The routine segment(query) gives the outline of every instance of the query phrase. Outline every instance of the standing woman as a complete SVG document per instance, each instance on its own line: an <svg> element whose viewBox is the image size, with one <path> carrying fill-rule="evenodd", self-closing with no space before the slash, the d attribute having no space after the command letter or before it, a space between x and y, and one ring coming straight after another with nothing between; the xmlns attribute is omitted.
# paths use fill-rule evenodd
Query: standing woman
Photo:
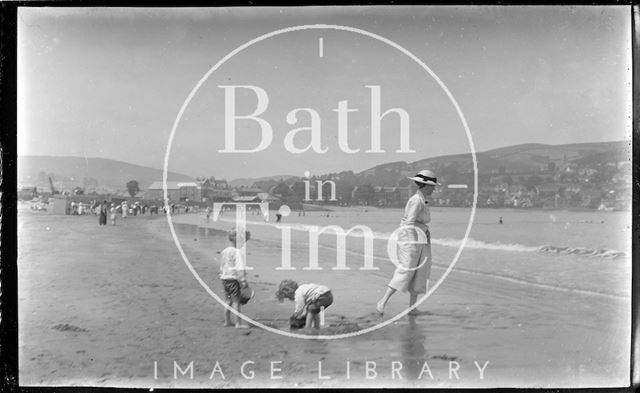
<svg viewBox="0 0 640 393"><path fill-rule="evenodd" d="M107 225L107 215L108 209L106 200L105 199L100 207L99 216L99 225Z"/></svg>
<svg viewBox="0 0 640 393"><path fill-rule="evenodd" d="M410 296L409 308L416 303L418 295L426 293L431 269L431 248L429 227L430 215L426 198L432 194L436 185L440 185L434 173L429 170L422 170L416 176L408 178L415 182L418 187L417 191L408 201L400 225L398 237L398 265L384 295L377 303L376 309L379 314L383 315L385 306L389 299L396 291L409 292ZM415 309L408 314L415 315L419 312ZM426 243L424 243L425 237L417 231L422 231L426 237ZM421 263L420 267L416 269Z"/></svg>

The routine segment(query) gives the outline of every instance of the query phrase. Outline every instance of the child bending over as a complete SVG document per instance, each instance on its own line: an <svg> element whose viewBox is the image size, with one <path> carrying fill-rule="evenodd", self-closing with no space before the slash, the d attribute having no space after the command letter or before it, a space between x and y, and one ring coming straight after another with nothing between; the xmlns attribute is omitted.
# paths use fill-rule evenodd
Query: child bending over
<svg viewBox="0 0 640 393"><path fill-rule="evenodd" d="M280 284L279 288L276 292L276 296L281 303L285 298L296 302L292 319L299 319L306 316L305 328L314 328L318 329L320 326L320 321L319 314L322 308L328 308L333 302L333 297L329 288L325 286L311 283L305 284L299 286L295 281L289 280L283 280Z"/></svg>

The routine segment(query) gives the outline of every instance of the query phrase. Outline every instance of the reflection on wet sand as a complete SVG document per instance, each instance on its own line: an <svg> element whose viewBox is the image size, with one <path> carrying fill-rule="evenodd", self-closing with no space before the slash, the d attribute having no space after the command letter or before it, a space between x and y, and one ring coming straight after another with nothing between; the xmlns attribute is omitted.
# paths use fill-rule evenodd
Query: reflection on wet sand
<svg viewBox="0 0 640 393"><path fill-rule="evenodd" d="M408 324L399 337L402 357L402 364L406 371L407 378L411 380L416 380L420 375L424 361L427 357L425 345L426 345L426 338L421 327L418 327L416 322L417 316L408 316Z"/></svg>
<svg viewBox="0 0 640 393"><path fill-rule="evenodd" d="M220 236L226 234L222 231L217 229L206 227L200 226L193 224L175 223L174 221L173 225L175 231L179 238L182 236L195 236L200 239L206 239L210 237L216 236Z"/></svg>

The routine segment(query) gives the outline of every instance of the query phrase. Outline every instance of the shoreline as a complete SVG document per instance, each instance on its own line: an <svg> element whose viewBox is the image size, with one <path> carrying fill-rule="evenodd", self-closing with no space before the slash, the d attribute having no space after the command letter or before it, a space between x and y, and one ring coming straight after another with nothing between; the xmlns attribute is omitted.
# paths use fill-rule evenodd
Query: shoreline
<svg viewBox="0 0 640 393"><path fill-rule="evenodd" d="M543 212L598 212L607 213L632 212L629 210L622 209L604 210L578 207L564 208L554 208L532 207L528 208L506 207L495 207L477 206L476 209L489 210L502 210L510 212L528 212L526 211ZM322 205L315 205L313 206L324 207L328 210L333 211L359 211L370 210L370 211L401 210L405 208L401 206L388 207L357 205L344 206ZM435 205L431 205L432 208L443 208L459 210L473 208L470 206L457 206ZM273 209L275 212L277 209Z"/></svg>
<svg viewBox="0 0 640 393"><path fill-rule="evenodd" d="M525 212L529 211L536 212L591 212L614 213L627 212L631 213L631 210L619 209L603 209L579 207L555 208L533 207L524 208L512 207L498 207L476 206L476 210L504 210L510 212ZM372 212L378 211L401 210L405 208L402 206L382 206L352 205L346 206L313 204L303 203L307 208L303 209L305 212L358 211L364 212L366 210ZM443 208L459 210L466 209L471 209L471 206L458 206L438 205L432 204L431 208ZM20 200L19 198L18 203L29 204L33 200ZM300 209L295 209L291 212L296 212L301 211ZM268 211L278 211L278 209L274 208ZM160 201L158 206L162 207L162 201ZM101 199L105 196L100 197L96 197L96 199ZM74 196L67 196L72 199ZM227 203L233 203L232 201Z"/></svg>

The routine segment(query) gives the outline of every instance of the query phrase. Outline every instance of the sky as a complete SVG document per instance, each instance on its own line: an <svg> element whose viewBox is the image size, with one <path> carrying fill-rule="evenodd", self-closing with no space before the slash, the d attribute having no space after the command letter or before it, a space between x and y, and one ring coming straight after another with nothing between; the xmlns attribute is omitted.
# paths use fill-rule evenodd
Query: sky
<svg viewBox="0 0 640 393"><path fill-rule="evenodd" d="M359 7L171 9L25 7L18 13L18 154L108 158L162 169L169 139L181 108L198 83L202 81L176 126L168 162L168 170L193 176L213 176L227 179L281 175L319 174L347 170L361 171L388 161L413 161L446 154L470 153L472 141L476 151L524 143L560 144L631 139L631 41L630 8L625 6L579 7ZM213 66L235 49L260 36L287 27L317 24L341 25L363 30L392 41L425 64L428 70L396 47L356 32L328 29L290 31L261 41L238 52L203 79ZM372 149L375 110L391 111L380 120L380 149ZM252 152L224 152L230 127L235 126L236 150L257 150ZM401 111L404 115L409 148L401 149ZM449 90L469 126L469 136L443 85ZM257 151L263 141L262 127L271 128L271 142ZM314 146L301 153L286 148L287 141L300 151L315 141ZM237 117L255 114L260 120L233 118L232 105ZM352 111L338 115L340 104ZM376 106L373 93L377 89L380 103Z"/></svg>

